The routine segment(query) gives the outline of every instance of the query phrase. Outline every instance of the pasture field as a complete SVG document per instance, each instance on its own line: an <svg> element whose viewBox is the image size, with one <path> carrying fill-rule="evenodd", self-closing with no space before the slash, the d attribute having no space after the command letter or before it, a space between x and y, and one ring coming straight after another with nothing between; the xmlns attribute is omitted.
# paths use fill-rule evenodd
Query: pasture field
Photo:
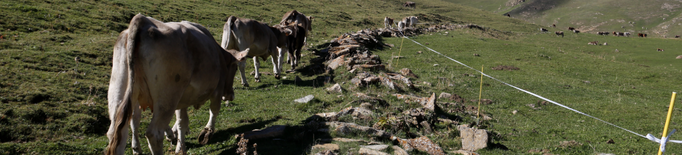
<svg viewBox="0 0 682 155"><path fill-rule="evenodd" d="M440 23L475 24L485 27L484 31L476 29L464 29L420 35L411 38L433 49L478 69L483 66L486 74L641 134L651 133L660 138L671 91L680 92L681 62L675 59L682 47L679 39L621 37L566 33L565 37L537 31L540 26L477 9L442 1L417 1L417 9L402 8L402 1L361 0L357 1L312 0L298 1L212 1L202 0L180 1L140 1L54 0L42 1L23 0L19 1L0 1L0 154L101 154L107 143L105 134L109 124L106 98L111 69L112 48L118 33L126 28L130 18L138 12L164 21L187 20L205 25L220 42L221 27L230 14L276 24L286 11L293 9L315 17L309 48L319 50L327 47L329 40L345 32L354 32L360 29L382 27L384 16L396 18L412 15L420 16L421 26ZM416 91L396 92L379 85L351 90L349 81L354 75L341 68L330 74L315 68L322 61L309 51L304 51L302 67L279 81L265 74L260 83L255 83L252 76L248 76L251 87L245 88L235 79L236 100L223 106L216 127L218 131L207 145L199 145L196 138L209 117L207 106L189 110L191 131L187 138L189 154L235 154L237 140L235 134L276 125L288 125L285 135L277 139L257 140L259 154L313 154L312 145L330 137L344 137L371 140L362 133L339 135L332 133L303 134L305 119L316 113L338 111L349 106L358 106L353 95L357 92L380 96L391 104L387 108L376 110L376 118L420 106L406 103L390 95L396 93L424 96L445 92L457 94L468 100L478 98L479 75L410 41L399 38L380 38L384 43L396 45L392 48L371 50L396 71L402 68L410 68L420 77L414 80L420 85ZM653 154L659 145L619 129L548 103L540 104L538 99L489 79L484 79L483 97L494 102L482 106L482 111L494 119L477 124L491 132L491 147L477 151L482 154L529 154L546 152L558 154L585 154L604 153L627 154ZM446 123L434 127L439 134L426 135L447 151L453 151L461 148L458 132ZM342 154L358 151L358 143L338 143ZM323 90L337 82L345 89L341 97ZM469 114L451 113L462 118L462 124L476 123L476 119ZM307 95L315 95L315 100L302 105L292 101ZM151 116L149 110L142 115L142 130L146 130ZM357 120L342 118L363 125L373 125L377 120ZM672 154L682 152L681 145L672 144L667 147ZM512 71L490 70L500 65L519 67ZM271 72L269 60L261 64L262 71ZM591 41L608 42L607 46L586 45ZM674 117L671 128L679 127L680 117ZM142 151L149 153L146 139L142 138ZM406 57L399 59L390 58L399 54ZM129 142L126 154L132 154ZM333 77L333 82L328 82L324 77ZM562 144L565 140L578 143ZM253 67L247 67L247 73L253 71ZM433 86L426 86L421 82L429 82ZM678 139L682 136L673 135L671 139ZM247 60L247 66L252 66L251 60ZM657 53L657 48L666 49ZM616 143L606 144L611 139Z"/></svg>

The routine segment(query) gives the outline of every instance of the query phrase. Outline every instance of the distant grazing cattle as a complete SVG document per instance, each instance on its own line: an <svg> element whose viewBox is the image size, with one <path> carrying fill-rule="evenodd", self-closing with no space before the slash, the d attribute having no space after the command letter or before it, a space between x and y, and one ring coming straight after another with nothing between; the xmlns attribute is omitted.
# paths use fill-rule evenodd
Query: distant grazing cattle
<svg viewBox="0 0 682 155"><path fill-rule="evenodd" d="M394 24L394 20L393 18L385 17L384 21L385 29L392 28L393 22Z"/></svg>
<svg viewBox="0 0 682 155"><path fill-rule="evenodd" d="M680 35L676 35L675 38L680 38Z"/></svg>
<svg viewBox="0 0 682 155"><path fill-rule="evenodd" d="M294 32L288 27L271 27L266 24L254 20L230 16L224 26L221 46L225 49L229 49L244 50L248 48L250 49L249 56L253 56L255 71L255 76L256 82L260 82L259 62L257 58L259 57L264 60L269 57L272 57L273 69L276 79L280 78L282 62L285 54L288 50L287 45L287 36ZM241 84L246 87L250 86L246 80L245 67L246 62L239 62L239 70L241 74Z"/></svg>
<svg viewBox="0 0 682 155"><path fill-rule="evenodd" d="M406 2L402 5L405 7L417 8L416 7L416 3L414 2L409 1L407 2Z"/></svg>
<svg viewBox="0 0 682 155"><path fill-rule="evenodd" d="M604 46L608 45L607 42L604 42L603 45L606 45Z"/></svg>
<svg viewBox="0 0 682 155"><path fill-rule="evenodd" d="M665 51L662 49L658 48L657 51Z"/></svg>
<svg viewBox="0 0 682 155"><path fill-rule="evenodd" d="M140 109L151 108L153 117L147 126L146 135L151 154L163 154L166 150L163 145L164 139L164 131L170 130L169 123L175 113L178 138L175 154L185 152L184 136L189 130L189 121L186 109L191 106L198 108L209 100L211 101L210 108L211 116L200 137L213 134L215 121L221 106L222 99L230 101L234 99L233 83L238 61L243 61L249 50L242 52L232 50L226 51L217 44L208 30L201 25L185 21L164 23L155 19L138 14L131 19L128 29L121 32L114 46L112 71L110 81L108 95L108 109L111 122L107 135L109 142L104 154L124 154L128 133L127 126L131 127L133 131L133 153L139 154L139 142L136 131L139 126L141 115Z"/></svg>
<svg viewBox="0 0 682 155"><path fill-rule="evenodd" d="M580 31L578 30L574 30L576 29L572 30L574 33L580 33Z"/></svg>
<svg viewBox="0 0 682 155"><path fill-rule="evenodd" d="M642 33L638 33L639 38L640 37L644 37L644 34Z"/></svg>
<svg viewBox="0 0 682 155"><path fill-rule="evenodd" d="M508 13L502 14L505 16L510 17L512 16Z"/></svg>
<svg viewBox="0 0 682 155"><path fill-rule="evenodd" d="M599 44L598 41L591 41L593 42L589 42L588 45L598 45Z"/></svg>
<svg viewBox="0 0 682 155"><path fill-rule="evenodd" d="M556 27L556 25L554 24L552 24L552 27Z"/></svg>
<svg viewBox="0 0 682 155"><path fill-rule="evenodd" d="M647 34L644 34L644 37L647 37Z"/></svg>
<svg viewBox="0 0 682 155"><path fill-rule="evenodd" d="M564 32L562 31L556 31L555 33L556 35L560 35L560 36L564 37Z"/></svg>
<svg viewBox="0 0 682 155"><path fill-rule="evenodd" d="M572 31L576 29L573 27L570 27L567 29Z"/></svg>
<svg viewBox="0 0 682 155"><path fill-rule="evenodd" d="M628 32L624 32L624 36L629 37L631 34Z"/></svg>
<svg viewBox="0 0 682 155"><path fill-rule="evenodd" d="M614 36L625 36L626 33L620 32L614 32L616 31L613 32Z"/></svg>
<svg viewBox="0 0 682 155"><path fill-rule="evenodd" d="M607 32L598 32L599 35L608 35L611 33Z"/></svg>
<svg viewBox="0 0 682 155"><path fill-rule="evenodd" d="M544 28L540 28L541 32L547 32L548 30Z"/></svg>

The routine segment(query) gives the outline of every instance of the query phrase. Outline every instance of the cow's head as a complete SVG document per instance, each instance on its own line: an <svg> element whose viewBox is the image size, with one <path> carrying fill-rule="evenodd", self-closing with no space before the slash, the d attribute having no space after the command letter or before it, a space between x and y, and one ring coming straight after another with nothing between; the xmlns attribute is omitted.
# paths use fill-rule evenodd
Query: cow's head
<svg viewBox="0 0 682 155"><path fill-rule="evenodd" d="M236 73L237 72L239 63L245 61L250 49L248 48L243 51L239 51L231 49L227 50L226 58L227 67L226 70L227 71L226 76L225 86L223 100L231 101L234 100L234 90L233 88L234 80Z"/></svg>

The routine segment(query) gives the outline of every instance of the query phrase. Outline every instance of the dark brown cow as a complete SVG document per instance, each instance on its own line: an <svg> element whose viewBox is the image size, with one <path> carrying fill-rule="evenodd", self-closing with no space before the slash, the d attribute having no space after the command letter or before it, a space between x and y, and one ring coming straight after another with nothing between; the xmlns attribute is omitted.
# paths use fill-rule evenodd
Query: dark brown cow
<svg viewBox="0 0 682 155"><path fill-rule="evenodd" d="M680 38L680 35L676 35L675 38Z"/></svg>
<svg viewBox="0 0 682 155"><path fill-rule="evenodd" d="M560 36L564 37L564 32L562 31L556 31L555 34L558 35L562 35Z"/></svg>
<svg viewBox="0 0 682 155"><path fill-rule="evenodd" d="M576 29L573 27L567 27L569 28L567 29L572 31Z"/></svg>
<svg viewBox="0 0 682 155"><path fill-rule="evenodd" d="M599 35L608 35L611 33L607 32L598 32Z"/></svg>
<svg viewBox="0 0 682 155"><path fill-rule="evenodd" d="M640 37L644 37L644 34L642 33L638 33L639 38Z"/></svg>
<svg viewBox="0 0 682 155"><path fill-rule="evenodd" d="M541 32L547 32L548 30L544 28L540 28Z"/></svg>
<svg viewBox="0 0 682 155"><path fill-rule="evenodd" d="M665 51L662 49L658 48L657 51Z"/></svg>
<svg viewBox="0 0 682 155"><path fill-rule="evenodd" d="M552 24L552 27L556 27L556 25L554 24Z"/></svg>
<svg viewBox="0 0 682 155"><path fill-rule="evenodd" d="M414 2L409 1L407 2L406 2L402 5L405 7L417 8L416 7L416 3Z"/></svg>
<svg viewBox="0 0 682 155"><path fill-rule="evenodd" d="M304 27L295 24L291 24L287 26L287 27L292 30L292 34L288 36L287 43L288 49L289 47L288 54L288 62L291 66L293 72L297 66L300 61L301 57L301 50L304 45L305 37L307 32ZM275 25L275 27L283 27L285 26L279 25Z"/></svg>

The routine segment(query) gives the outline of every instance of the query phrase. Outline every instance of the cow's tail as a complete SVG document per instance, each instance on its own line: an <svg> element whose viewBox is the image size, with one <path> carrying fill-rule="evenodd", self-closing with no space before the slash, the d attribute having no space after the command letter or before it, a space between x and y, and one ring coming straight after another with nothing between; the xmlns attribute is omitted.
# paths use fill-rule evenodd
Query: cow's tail
<svg viewBox="0 0 682 155"><path fill-rule="evenodd" d="M128 76L128 81L125 93L120 105L118 105L116 112L114 122L115 120L114 134L110 140L105 153L109 155L116 154L123 154L123 152L116 152L117 146L121 145L125 145L124 136L128 136L127 134L125 135L121 132L124 128L130 121L133 109L132 104L131 98L133 89L134 79L134 70L133 72L134 65L133 58L136 52L135 50L139 43L139 38L138 34L139 28L141 28L147 20L145 16L139 14L131 19L128 30L129 34L127 39L126 37L126 43L125 48L126 52Z"/></svg>
<svg viewBox="0 0 682 155"><path fill-rule="evenodd" d="M229 16L227 19L227 21L224 26L223 31L223 33L221 43L221 47L225 49L237 48L235 47L229 47L231 43L237 40L232 40L233 38L234 32L232 31L234 26L234 22L235 22L237 18L234 16ZM238 49L237 49L235 50L240 50Z"/></svg>

